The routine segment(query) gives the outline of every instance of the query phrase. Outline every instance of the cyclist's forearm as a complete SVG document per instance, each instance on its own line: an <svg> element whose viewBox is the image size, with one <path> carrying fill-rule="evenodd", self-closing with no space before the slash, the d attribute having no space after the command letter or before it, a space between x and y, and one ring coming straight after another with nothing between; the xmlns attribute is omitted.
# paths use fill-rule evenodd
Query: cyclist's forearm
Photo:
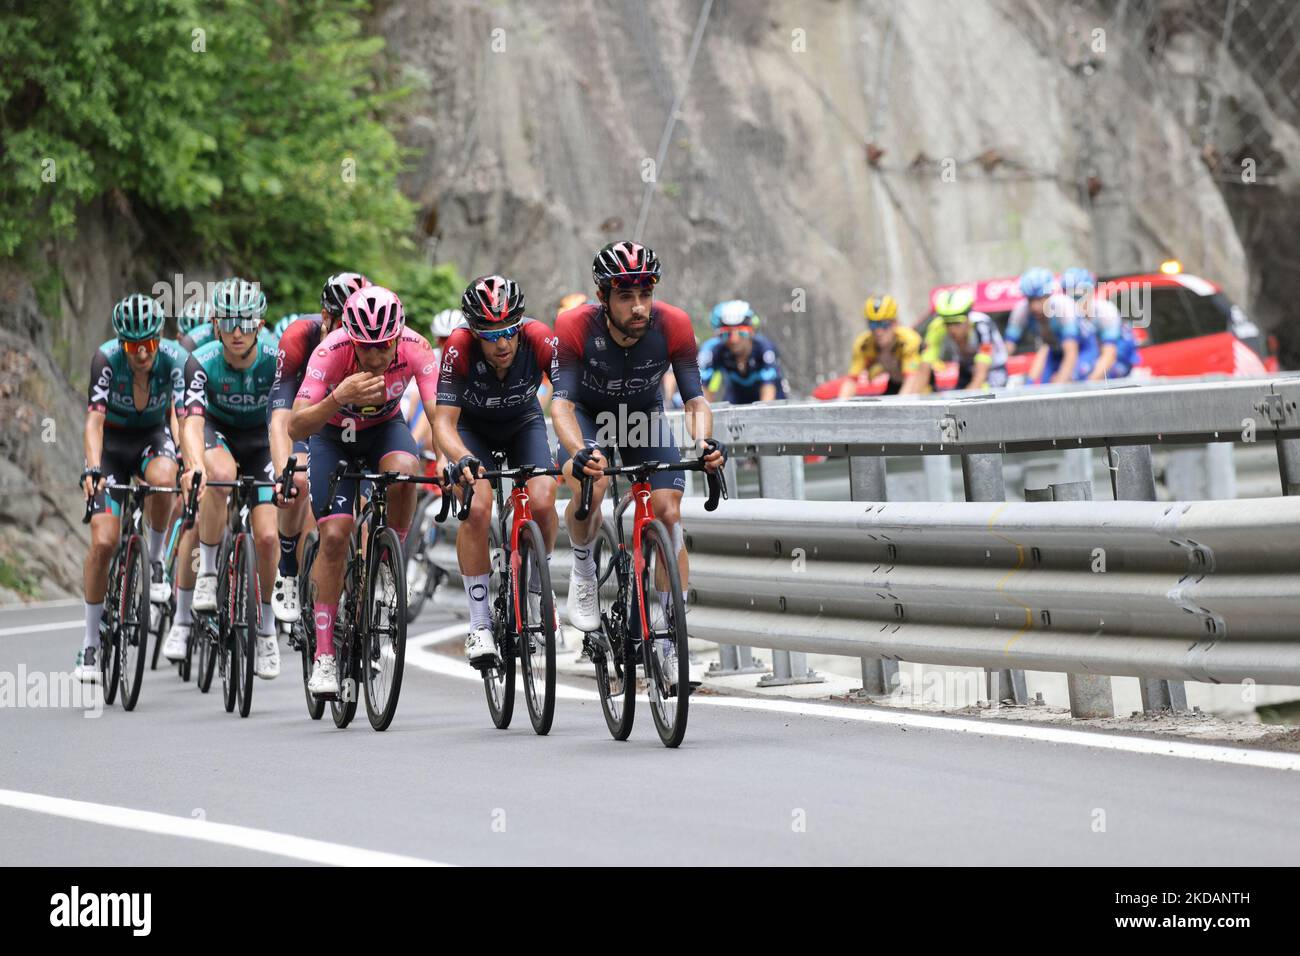
<svg viewBox="0 0 1300 956"><path fill-rule="evenodd" d="M203 415L192 414L182 419L182 454L189 470L204 470L204 429L205 419Z"/></svg>
<svg viewBox="0 0 1300 956"><path fill-rule="evenodd" d="M1048 348L1042 347L1037 350L1028 375L1028 381L1032 383L1038 382L1044 370L1048 354Z"/></svg>
<svg viewBox="0 0 1300 956"><path fill-rule="evenodd" d="M1060 367L1051 380L1055 383L1067 383L1072 381L1077 364L1079 352L1078 343L1071 340L1064 343L1062 350L1062 358Z"/></svg>
<svg viewBox="0 0 1300 956"><path fill-rule="evenodd" d="M88 467L98 467L102 464L103 436L105 417L104 412L88 411L83 436L84 461Z"/></svg>
<svg viewBox="0 0 1300 956"><path fill-rule="evenodd" d="M706 398L702 396L691 399L685 404L684 409L686 424L693 438L697 441L713 437L713 420L711 406Z"/></svg>
<svg viewBox="0 0 1300 956"><path fill-rule="evenodd" d="M975 363L972 372L971 378L965 390L978 390L982 389L988 377L989 365L985 363Z"/></svg>
<svg viewBox="0 0 1300 956"><path fill-rule="evenodd" d="M1114 363L1117 356L1117 347L1111 344L1102 345L1101 351L1095 366L1089 377L1091 381L1104 379L1107 373Z"/></svg>
<svg viewBox="0 0 1300 956"><path fill-rule="evenodd" d="M288 425L289 436L294 440L303 440L322 429L341 407L332 392L313 405L305 399L297 400L291 413Z"/></svg>
<svg viewBox="0 0 1300 956"><path fill-rule="evenodd" d="M459 436L457 429L460 409L452 407L438 407L434 417L434 438L440 455L448 460L457 461L470 453Z"/></svg>
<svg viewBox="0 0 1300 956"><path fill-rule="evenodd" d="M767 383L762 386L760 392L760 401L765 402L775 400L777 389L775 383Z"/></svg>
<svg viewBox="0 0 1300 956"><path fill-rule="evenodd" d="M292 449L293 442L289 435L288 426L291 411L287 409L277 409L271 413L269 428L270 447L273 466L277 474L283 472ZM305 464L299 461L299 465Z"/></svg>
<svg viewBox="0 0 1300 956"><path fill-rule="evenodd" d="M576 416L574 404L570 400L557 398L552 400L551 413L553 426L558 440L562 447L571 455L586 446Z"/></svg>

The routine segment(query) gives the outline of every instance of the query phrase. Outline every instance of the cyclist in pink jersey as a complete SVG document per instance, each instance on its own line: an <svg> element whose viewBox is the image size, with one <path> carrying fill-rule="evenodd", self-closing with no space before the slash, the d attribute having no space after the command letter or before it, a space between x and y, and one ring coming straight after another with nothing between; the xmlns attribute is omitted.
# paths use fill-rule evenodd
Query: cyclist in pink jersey
<svg viewBox="0 0 1300 956"><path fill-rule="evenodd" d="M313 695L326 696L339 694L333 635L358 486L355 481L338 481L333 502L328 500L330 478L340 460L371 470L416 475L421 472L417 447L399 408L408 381L415 380L431 424L436 397L437 361L429 342L405 325L402 303L392 291L371 285L353 292L343 309L342 328L334 331L314 350L293 406L288 430L292 439L309 441L309 486L321 544L311 572L317 595L313 609L317 655L308 686ZM404 543L415 505L415 485L393 485L388 492L388 522Z"/></svg>

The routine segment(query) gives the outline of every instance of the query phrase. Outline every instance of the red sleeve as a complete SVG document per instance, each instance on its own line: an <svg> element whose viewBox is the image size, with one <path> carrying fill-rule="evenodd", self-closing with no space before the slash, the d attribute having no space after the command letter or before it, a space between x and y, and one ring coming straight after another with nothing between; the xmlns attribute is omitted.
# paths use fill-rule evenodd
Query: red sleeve
<svg viewBox="0 0 1300 956"><path fill-rule="evenodd" d="M669 356L677 382L677 388L684 402L703 395L698 363L698 345L690 318L684 310L665 303L658 303L657 307L661 313Z"/></svg>
<svg viewBox="0 0 1300 956"><path fill-rule="evenodd" d="M443 348L441 368L438 379L437 404L453 407L462 407L461 401L466 379L471 351L474 343L473 335L468 329L460 328L453 331Z"/></svg>
<svg viewBox="0 0 1300 956"><path fill-rule="evenodd" d="M558 362L558 337L541 321L534 321L525 325L525 333L532 349L539 369L543 377L553 381L557 378Z"/></svg>
<svg viewBox="0 0 1300 956"><path fill-rule="evenodd" d="M556 319L555 336L558 340L555 373L552 377L555 399L575 400L576 396L584 344L592 310L600 306L583 305L560 314Z"/></svg>

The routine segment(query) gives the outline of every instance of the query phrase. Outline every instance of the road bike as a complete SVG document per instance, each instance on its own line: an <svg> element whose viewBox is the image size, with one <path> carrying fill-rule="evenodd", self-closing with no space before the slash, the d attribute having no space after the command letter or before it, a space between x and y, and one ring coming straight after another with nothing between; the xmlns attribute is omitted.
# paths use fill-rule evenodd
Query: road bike
<svg viewBox="0 0 1300 956"><path fill-rule="evenodd" d="M635 714L637 665L641 666L647 682L650 708L660 739L666 747L678 747L686 734L691 689L685 613L676 549L665 526L654 516L650 477L659 471L705 471L703 459L673 464L656 462L604 468L603 473L611 478L610 493L618 502L612 520L617 545L597 568L601 628L584 636L584 649L596 668L598 692L607 726L614 739L625 740L631 733ZM706 472L707 493L705 509L711 513L728 494L722 472ZM582 522L590 511L594 477L582 476L576 519ZM665 644L675 650L676 672L674 682L664 671ZM623 532L623 514L634 505L630 551ZM617 477L629 476L632 487L621 499L617 499Z"/></svg>
<svg viewBox="0 0 1300 956"><path fill-rule="evenodd" d="M407 598L407 622L413 623L446 576L446 572L434 564L433 549L437 539L438 528L435 517L439 507L438 497L429 486L420 490L410 529L404 548L406 564ZM436 467L437 456L425 450L422 455L427 467Z"/></svg>

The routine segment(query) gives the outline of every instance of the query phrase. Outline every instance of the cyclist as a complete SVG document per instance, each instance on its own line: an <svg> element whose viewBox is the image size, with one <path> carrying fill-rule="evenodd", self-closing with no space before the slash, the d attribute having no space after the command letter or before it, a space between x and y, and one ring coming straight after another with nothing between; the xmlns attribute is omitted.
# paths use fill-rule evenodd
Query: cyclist
<svg viewBox="0 0 1300 956"><path fill-rule="evenodd" d="M82 486L87 498L94 498L91 539L84 566L85 631L75 673L80 681L93 683L99 680L99 631L107 582L107 569L119 537L120 502L103 491L107 480L126 485L135 476L154 486L175 485L177 472L175 443L168 429L168 412L184 415L186 353L177 343L160 338L165 318L160 302L137 293L120 300L113 309L112 323L115 337L102 344L93 356L83 440L85 459ZM145 532L151 569L150 601L165 603L171 594L162 563L173 500L171 495L151 495L144 506Z"/></svg>
<svg viewBox="0 0 1300 956"><path fill-rule="evenodd" d="M711 315L711 323L717 334L706 341L699 351L698 362L705 393L710 400L716 400L725 385L725 400L735 405L786 398L785 387L775 346L770 340L756 332L760 320L748 303L740 300L732 300L716 305Z"/></svg>
<svg viewBox="0 0 1300 956"><path fill-rule="evenodd" d="M1096 336L1090 323L1079 312L1073 299L1060 292L1050 270L1034 266L1021 275L1019 285L1025 299L1013 307L1007 321L1004 335L1007 343L1018 345L1031 316L1036 324L1039 344L1027 378L1032 384L1070 382L1086 378L1096 359Z"/></svg>
<svg viewBox="0 0 1300 956"><path fill-rule="evenodd" d="M955 389L976 391L988 388L1005 386L1007 381L1007 350L1002 338L990 316L982 312L972 311L974 296L967 288L941 292L935 300L935 313L926 330L922 360L933 371L947 362L957 362L958 374Z"/></svg>
<svg viewBox="0 0 1300 956"><path fill-rule="evenodd" d="M851 365L838 397L844 399L854 397L860 376L874 378L883 373L888 374L889 381L884 394L918 394L930 391L930 371L921 360L922 342L920 334L898 322L898 308L896 300L890 295L869 297L864 303L863 312L869 329L861 334L853 342Z"/></svg>
<svg viewBox="0 0 1300 956"><path fill-rule="evenodd" d="M600 471L609 464L603 447L617 446L623 464L681 461L680 452L662 413L661 378L671 366L684 401L687 424L711 472L723 468L726 448L712 436L712 416L708 401L703 395L697 361L698 348L689 316L676 306L654 301L654 290L662 271L654 251L630 240L603 246L592 263L599 303L575 307L557 317L558 353L552 419L560 444L559 459L574 497L566 507L565 520L572 547L573 563L567 611L572 625L587 633L600 628L596 568L591 549L602 517L599 507L609 481ZM651 476L653 508L675 542L684 590L688 585L688 568L680 517L680 501L685 485L683 473L666 471ZM582 475L595 479L590 515L580 524L574 517ZM664 673L675 674L677 667L670 641L664 641ZM609 435L611 420L619 426Z"/></svg>
<svg viewBox="0 0 1300 956"><path fill-rule="evenodd" d="M557 360L557 340L547 325L525 316L524 294L513 280L495 274L474 279L462 294L462 311L469 324L449 337L443 354L434 419L435 438L459 482L471 482L492 460L492 451L504 452L512 469L528 465L554 467L545 422L537 393L547 371L554 380ZM489 599L490 558L488 536L494 498L487 480L477 485L468 518L457 534L457 556L470 611L466 653L471 662L495 655ZM543 535L548 561L559 529L555 509L555 478L541 475L526 482L533 515ZM529 597L540 602L540 592Z"/></svg>
<svg viewBox="0 0 1300 956"><path fill-rule="evenodd" d="M1087 376L1088 380L1127 377L1135 366L1141 364L1140 354L1130 325L1121 316L1116 306L1109 300L1096 294L1096 278L1089 270L1077 267L1066 270L1062 275L1062 287L1064 292L1075 299L1078 310L1092 325L1096 332L1098 345L1097 357Z"/></svg>
<svg viewBox="0 0 1300 956"><path fill-rule="evenodd" d="M328 500L330 479L339 461L361 462L369 469L415 475L420 473L418 449L400 413L400 399L411 377L417 380L427 416L436 401L437 363L428 341L406 326L400 298L386 288L370 285L354 291L345 304L341 324L314 349L288 424L292 440L308 439L311 464L309 483L313 512L317 520L320 548L311 576L317 592L313 615L316 639L316 656L307 689L317 696L336 695L339 691L333 636L353 520L357 482L339 481L333 503ZM415 503L415 485L394 485L388 493L388 521L404 545Z"/></svg>
<svg viewBox="0 0 1300 956"><path fill-rule="evenodd" d="M186 461L203 462L204 480L233 481L239 473L270 481L274 476L266 424L268 402L278 355L271 338L263 333L266 298L258 285L237 277L221 282L213 291L212 305L217 336L190 356L186 376L198 387L188 396L183 448ZM279 674L279 655L272 609L267 599L274 580L276 553L275 519L271 489L260 489L250 518L257 557L261 602L254 672L262 679L272 679ZM217 561L227 525L228 489L205 489L199 508L199 569L192 599L192 610L215 611L217 606ZM178 650L183 658L188 628L168 655L171 660ZM189 472L184 483L187 491L193 475Z"/></svg>
<svg viewBox="0 0 1300 956"><path fill-rule="evenodd" d="M199 297L191 300L185 304L177 318L178 342L189 351L193 352L191 345L196 348L201 342L195 343L193 336L200 327L207 327L206 331L199 334L203 341L210 340L211 314L211 303L205 298Z"/></svg>
<svg viewBox="0 0 1300 956"><path fill-rule="evenodd" d="M371 285L367 277L355 272L344 272L329 276L322 287L320 315L305 314L288 324L279 339L276 373L268 405L271 457L276 473L282 472L290 455L296 455L298 466L307 466L309 456L307 440L293 441L288 434L293 403L307 369L308 361L323 338L338 328L347 299L355 290ZM298 549L300 537L310 516L307 474L300 472L293 475L297 496L287 501L276 500L279 556L271 603L276 620L290 624L300 618L298 588Z"/></svg>
<svg viewBox="0 0 1300 956"><path fill-rule="evenodd" d="M432 450L436 452L433 430L430 425L428 416L424 415L424 406L420 397L418 384L413 378L402 397L401 413L411 430L417 445L421 451ZM439 312L431 319L430 333L435 344L433 349L436 360L441 364L443 351L450 336L457 330L466 326L464 315L457 309L447 309Z"/></svg>

